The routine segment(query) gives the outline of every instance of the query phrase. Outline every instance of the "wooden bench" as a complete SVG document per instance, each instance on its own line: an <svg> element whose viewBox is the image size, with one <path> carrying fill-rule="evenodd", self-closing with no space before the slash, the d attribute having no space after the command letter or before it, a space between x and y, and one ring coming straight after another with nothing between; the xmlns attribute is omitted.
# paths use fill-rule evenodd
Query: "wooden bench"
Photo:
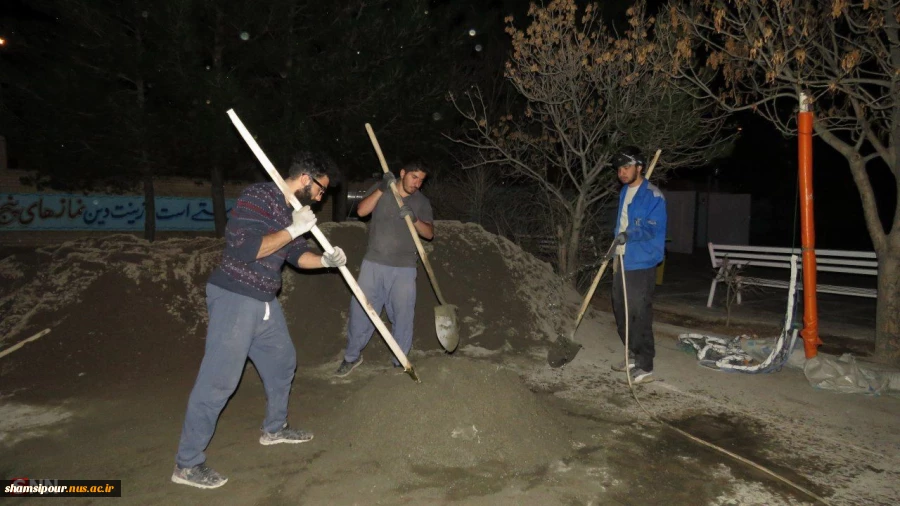
<svg viewBox="0 0 900 506"><path fill-rule="evenodd" d="M796 255L801 258L801 248L768 247L716 244L709 242L708 246L711 262L716 274L711 284L707 305L711 308L717 284L726 280L726 268L745 267L761 267L790 269L790 256ZM817 272L830 272L847 274L877 276L877 261L875 252L816 249ZM752 276L737 275L737 302L741 304L741 287L750 285L788 289L790 282L786 279L770 279ZM876 298L878 289L826 284L817 284L817 292Z"/></svg>

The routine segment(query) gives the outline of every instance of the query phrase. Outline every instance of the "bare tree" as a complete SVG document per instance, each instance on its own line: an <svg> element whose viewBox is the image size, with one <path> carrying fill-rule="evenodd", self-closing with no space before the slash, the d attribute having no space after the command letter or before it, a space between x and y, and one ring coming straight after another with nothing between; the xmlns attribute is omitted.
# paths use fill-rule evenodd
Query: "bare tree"
<svg viewBox="0 0 900 506"><path fill-rule="evenodd" d="M155 194L153 178L163 165L154 146L158 133L153 122L152 113L154 108L152 88L160 30L155 8L161 3L155 0L145 2L100 0L40 0L33 3L34 7L57 20L58 29L34 38L31 53L36 70L54 68L57 79L49 83L34 83L34 97L58 107L50 121L65 125L48 127L57 131L57 138L68 138L68 152L74 160L76 151L90 153L84 159L103 165L104 173L132 188L139 181L143 190L145 206L144 237L151 242L155 237ZM73 172L70 162L61 165L61 171ZM76 83L89 89L75 91ZM68 78L77 73L77 81Z"/></svg>
<svg viewBox="0 0 900 506"><path fill-rule="evenodd" d="M801 92L811 96L815 107L814 133L846 159L862 201L865 222L879 261L876 351L882 359L900 364L900 200L895 202L892 223L881 224L878 207L891 204L878 202L867 170L880 163L887 165L900 191L900 53L900 0L881 0L814 2L803 0L754 1L730 0L719 2L695 0L688 4L672 3L658 25L659 56L676 55L659 65L687 89L700 90L696 97L714 97L726 111L752 110L763 116L786 135L796 135L795 113ZM700 79L697 68L701 66L717 70L723 86L715 88Z"/></svg>
<svg viewBox="0 0 900 506"><path fill-rule="evenodd" d="M573 0L555 0L540 8L533 4L529 10L530 24L524 29L517 28L509 16L506 30L512 38L512 50L506 66L506 77L525 102L524 110L492 115L480 89L474 88L460 96L450 96L453 103L472 128L456 141L476 151L477 159L463 168L491 165L500 166L508 175L523 178L540 187L550 201L547 218L558 241L558 270L565 275L576 269L583 234L592 212L615 197L620 186L609 162L617 147L633 141L648 151L661 147L664 154L658 173L679 166L700 165L727 142L722 130L724 120L710 99L698 100L671 86L663 76L653 71L647 56L655 47L643 25L633 25L620 36L596 18L596 5L579 9Z"/></svg>
<svg viewBox="0 0 900 506"><path fill-rule="evenodd" d="M460 174L460 182L462 187L469 190L460 193L467 207L470 220L482 224L487 217L487 211L489 204L489 200L497 186L499 181L499 173L485 166L479 166L472 169L464 171Z"/></svg>

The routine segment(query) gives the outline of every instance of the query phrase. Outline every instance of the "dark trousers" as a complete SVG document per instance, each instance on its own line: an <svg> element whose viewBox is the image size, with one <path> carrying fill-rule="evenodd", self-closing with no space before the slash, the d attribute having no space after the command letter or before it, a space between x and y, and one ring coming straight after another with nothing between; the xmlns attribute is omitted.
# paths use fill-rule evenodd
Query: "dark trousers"
<svg viewBox="0 0 900 506"><path fill-rule="evenodd" d="M653 371L653 362L655 351L652 323L653 319L652 300L654 294L656 281L656 268L630 270L625 272L625 287L627 292L628 316L629 349L635 356L635 367L648 372ZM621 266L613 273L612 294L612 302L618 333L623 343L625 343L625 299L623 295Z"/></svg>
<svg viewBox="0 0 900 506"><path fill-rule="evenodd" d="M196 381L190 396L176 459L178 467L193 467L206 461L205 451L214 433L219 416L239 383L249 356L263 382L267 398L266 416L261 427L266 432L276 432L286 423L289 395L296 367L296 351L289 334L283 311L277 298L268 303L229 291L215 285L207 284L207 302L209 322L204 355Z"/></svg>

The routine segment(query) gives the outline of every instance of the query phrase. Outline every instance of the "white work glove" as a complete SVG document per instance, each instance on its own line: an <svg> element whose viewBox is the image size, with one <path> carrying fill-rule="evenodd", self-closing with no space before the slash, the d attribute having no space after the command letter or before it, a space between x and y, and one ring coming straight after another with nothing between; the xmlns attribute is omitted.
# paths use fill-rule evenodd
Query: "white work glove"
<svg viewBox="0 0 900 506"><path fill-rule="evenodd" d="M310 231L315 226L317 219L309 206L305 206L300 209L292 212L293 223L284 230L288 231L291 236L292 240Z"/></svg>
<svg viewBox="0 0 900 506"><path fill-rule="evenodd" d="M329 253L324 253L321 258L322 265L326 268L333 268L345 266L347 260L346 255L340 247L334 247L333 252Z"/></svg>

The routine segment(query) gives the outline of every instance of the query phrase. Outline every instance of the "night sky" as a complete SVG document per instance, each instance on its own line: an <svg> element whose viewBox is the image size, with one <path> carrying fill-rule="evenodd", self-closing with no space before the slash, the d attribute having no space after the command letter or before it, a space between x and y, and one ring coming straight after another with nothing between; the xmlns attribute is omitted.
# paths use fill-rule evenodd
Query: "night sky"
<svg viewBox="0 0 900 506"><path fill-rule="evenodd" d="M792 237L794 230L797 180L796 163L796 139L783 137L766 121L748 114L740 114L735 119L741 127L741 135L731 155L710 167L682 171L671 176L671 184L693 184L697 189L717 188L723 191L750 193L756 198L776 202L774 214L764 218L770 222L753 226L752 244L787 245L800 242L798 236ZM814 142L814 176L818 246L827 248L871 250L872 246L864 223L860 199L844 158L821 141ZM28 2L20 0L3 0L0 4L0 37L7 39L6 47L0 46L0 60L9 56L2 53L16 43L15 26L24 20L45 22L49 28L55 21L28 6ZM496 17L505 12L523 14L528 2L512 0L495 0L491 2L466 1L452 22L460 28L489 12ZM878 163L870 164L870 169L884 223L889 223L897 198L894 184L887 167ZM12 167L32 168L30 161L19 153L16 145L8 145ZM502 24L494 34L479 34L480 44L503 44ZM629 2L609 2L606 10L620 17ZM0 101L9 87L9 82L0 75ZM436 0L431 3L437 7L451 4L450 0Z"/></svg>

